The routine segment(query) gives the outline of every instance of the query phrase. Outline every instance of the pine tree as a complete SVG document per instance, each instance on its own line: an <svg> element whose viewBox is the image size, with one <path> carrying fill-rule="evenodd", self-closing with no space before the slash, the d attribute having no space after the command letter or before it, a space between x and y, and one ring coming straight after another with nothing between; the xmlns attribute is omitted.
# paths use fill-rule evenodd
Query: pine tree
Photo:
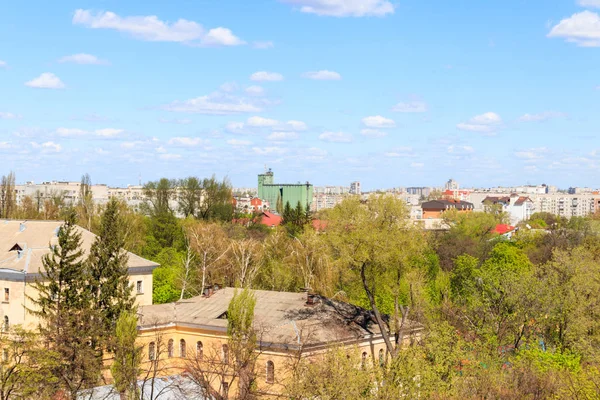
<svg viewBox="0 0 600 400"><path fill-rule="evenodd" d="M134 311L134 299L132 295L132 288L129 283L128 270L128 253L123 249L125 244L125 230L124 221L121 215L118 200L113 198L109 201L101 219L99 233L91 247L87 263L90 277L89 286L92 297L92 307L100 313L104 331L99 334L107 339L113 336L114 328L120 313Z"/></svg>
<svg viewBox="0 0 600 400"><path fill-rule="evenodd" d="M41 278L32 285L38 294L37 298L28 297L34 307L28 310L41 319L40 331L45 341L57 356L58 360L51 368L52 375L57 378L59 387L67 398L75 399L79 391L96 384L99 380L102 360L90 345L96 326L97 316L91 305L91 296L87 288L88 276L84 265L81 247L81 234L78 230L75 213L71 211L58 231L58 245L52 247L51 252L42 259L43 268L40 272Z"/></svg>

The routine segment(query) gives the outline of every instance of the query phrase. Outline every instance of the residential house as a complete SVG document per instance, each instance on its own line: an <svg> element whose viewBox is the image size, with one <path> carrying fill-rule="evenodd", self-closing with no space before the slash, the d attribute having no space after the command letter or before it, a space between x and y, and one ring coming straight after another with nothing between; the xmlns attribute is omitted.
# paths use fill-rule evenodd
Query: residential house
<svg viewBox="0 0 600 400"><path fill-rule="evenodd" d="M534 202L529 197L521 196L517 194L512 194L509 196L488 196L481 202L485 205L500 205L503 211L509 214L511 224L516 224L521 221L529 219L534 211Z"/></svg>
<svg viewBox="0 0 600 400"><path fill-rule="evenodd" d="M442 217L443 213L449 210L456 210L460 213L467 213L472 212L474 207L472 203L464 201L452 199L442 199L438 200L434 200L421 203L422 212L422 219L438 219Z"/></svg>

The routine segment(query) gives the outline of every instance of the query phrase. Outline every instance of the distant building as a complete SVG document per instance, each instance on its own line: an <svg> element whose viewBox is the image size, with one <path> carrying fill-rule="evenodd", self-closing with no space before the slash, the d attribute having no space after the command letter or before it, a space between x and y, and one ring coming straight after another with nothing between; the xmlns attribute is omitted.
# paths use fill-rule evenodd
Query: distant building
<svg viewBox="0 0 600 400"><path fill-rule="evenodd" d="M427 197L431 194L432 188L430 187L407 187L405 190L408 194L421 196L422 197Z"/></svg>
<svg viewBox="0 0 600 400"><path fill-rule="evenodd" d="M459 186L458 182L453 179L449 179L447 183L445 185L445 190L448 191L455 191L459 190Z"/></svg>
<svg viewBox="0 0 600 400"><path fill-rule="evenodd" d="M313 200L313 185L307 182L304 184L274 184L274 173L269 169L266 173L258 175L258 197L268 202L272 210L276 208L279 200L284 207L288 202L291 207L295 207L299 202L305 209L310 207Z"/></svg>
<svg viewBox="0 0 600 400"><path fill-rule="evenodd" d="M445 200L434 200L422 203L421 205L422 211L422 219L436 219L441 218L444 212L454 209L461 213L472 212L474 208L473 204L469 202L457 200Z"/></svg>
<svg viewBox="0 0 600 400"><path fill-rule="evenodd" d="M534 203L529 197L521 196L517 194L512 194L509 196L505 196L501 197L491 196L486 197L483 201L484 206L488 204L501 205L503 210L509 214L511 223L517 223L524 220L528 220L533 213L534 207Z"/></svg>
<svg viewBox="0 0 600 400"><path fill-rule="evenodd" d="M350 186L350 194L357 195L361 195L361 183L358 181L354 181L356 182L352 182Z"/></svg>

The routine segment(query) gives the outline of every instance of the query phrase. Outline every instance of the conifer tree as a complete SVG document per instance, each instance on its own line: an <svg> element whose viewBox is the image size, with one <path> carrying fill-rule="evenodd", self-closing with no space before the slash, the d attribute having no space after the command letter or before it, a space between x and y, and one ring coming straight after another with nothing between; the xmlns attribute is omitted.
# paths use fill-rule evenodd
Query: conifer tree
<svg viewBox="0 0 600 400"><path fill-rule="evenodd" d="M91 293L92 307L99 312L103 323L103 330L100 334L106 338L111 337L118 318L121 313L132 311L134 307L134 300L128 276L128 253L123 249L125 244L125 230L124 221L121 215L118 200L113 198L109 201L101 219L99 233L91 247L88 259L89 277L89 286Z"/></svg>
<svg viewBox="0 0 600 400"><path fill-rule="evenodd" d="M124 312L119 317L116 324L114 347L114 361L111 367L111 372L114 379L114 385L116 390L120 395L121 399L126 400L132 400L140 397L137 385L137 378L141 371L140 367L143 347L136 344L137 334L137 319L135 314L131 312Z"/></svg>
<svg viewBox="0 0 600 400"><path fill-rule="evenodd" d="M38 298L29 298L34 307L28 310L41 319L40 331L45 341L57 356L58 360L51 367L51 374L57 378L59 390L63 391L66 398L75 399L79 391L98 383L102 364L102 360L90 345L96 326L97 316L91 305L91 296L87 287L88 277L84 264L81 246L81 234L78 230L75 213L71 211L58 231L58 245L53 245L50 253L42 258L43 268L40 272L41 278L32 285L38 293Z"/></svg>

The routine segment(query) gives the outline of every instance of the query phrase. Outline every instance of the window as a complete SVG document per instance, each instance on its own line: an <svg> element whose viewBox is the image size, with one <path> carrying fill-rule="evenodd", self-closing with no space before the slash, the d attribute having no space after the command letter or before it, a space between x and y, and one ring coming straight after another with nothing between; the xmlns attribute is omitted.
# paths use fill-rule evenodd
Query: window
<svg viewBox="0 0 600 400"><path fill-rule="evenodd" d="M168 342L168 357L171 358L174 356L174 343L173 339L170 339Z"/></svg>
<svg viewBox="0 0 600 400"><path fill-rule="evenodd" d="M9 325L9 318L8 316L4 316L3 329L5 331L7 331L9 327L10 323Z"/></svg>
<svg viewBox="0 0 600 400"><path fill-rule="evenodd" d="M156 349L155 342L151 342L150 344L149 342L148 352L148 356L150 361L151 360L152 361L156 359Z"/></svg>
<svg viewBox="0 0 600 400"><path fill-rule="evenodd" d="M180 342L180 356L181 358L185 358L186 356L186 343L184 339L181 339Z"/></svg>
<svg viewBox="0 0 600 400"><path fill-rule="evenodd" d="M227 343L222 346L222 361L224 364L228 364L229 362L229 351Z"/></svg>
<svg viewBox="0 0 600 400"><path fill-rule="evenodd" d="M8 362L9 358L9 353L8 349L3 349L2 356L2 361L4 362Z"/></svg>
<svg viewBox="0 0 600 400"><path fill-rule="evenodd" d="M198 341L196 345L196 355L198 360L202 360L203 358L203 343L200 341Z"/></svg>
<svg viewBox="0 0 600 400"><path fill-rule="evenodd" d="M270 384L274 383L274 375L275 371L274 368L275 368L274 364L270 359L266 364L266 382Z"/></svg>
<svg viewBox="0 0 600 400"><path fill-rule="evenodd" d="M379 351L379 364L382 368L383 367L385 363L385 358L384 351L385 350L381 349Z"/></svg>
<svg viewBox="0 0 600 400"><path fill-rule="evenodd" d="M4 302L9 302L10 298L10 290L9 288L5 288L4 291Z"/></svg>
<svg viewBox="0 0 600 400"><path fill-rule="evenodd" d="M361 358L361 368L365 369L366 367L367 356L368 356L366 352L363 352Z"/></svg>
<svg viewBox="0 0 600 400"><path fill-rule="evenodd" d="M143 294L143 282L142 280L138 280L136 284L137 295L138 294Z"/></svg>
<svg viewBox="0 0 600 400"><path fill-rule="evenodd" d="M228 383L223 381L222 384L222 397L226 399L228 397L229 385Z"/></svg>

